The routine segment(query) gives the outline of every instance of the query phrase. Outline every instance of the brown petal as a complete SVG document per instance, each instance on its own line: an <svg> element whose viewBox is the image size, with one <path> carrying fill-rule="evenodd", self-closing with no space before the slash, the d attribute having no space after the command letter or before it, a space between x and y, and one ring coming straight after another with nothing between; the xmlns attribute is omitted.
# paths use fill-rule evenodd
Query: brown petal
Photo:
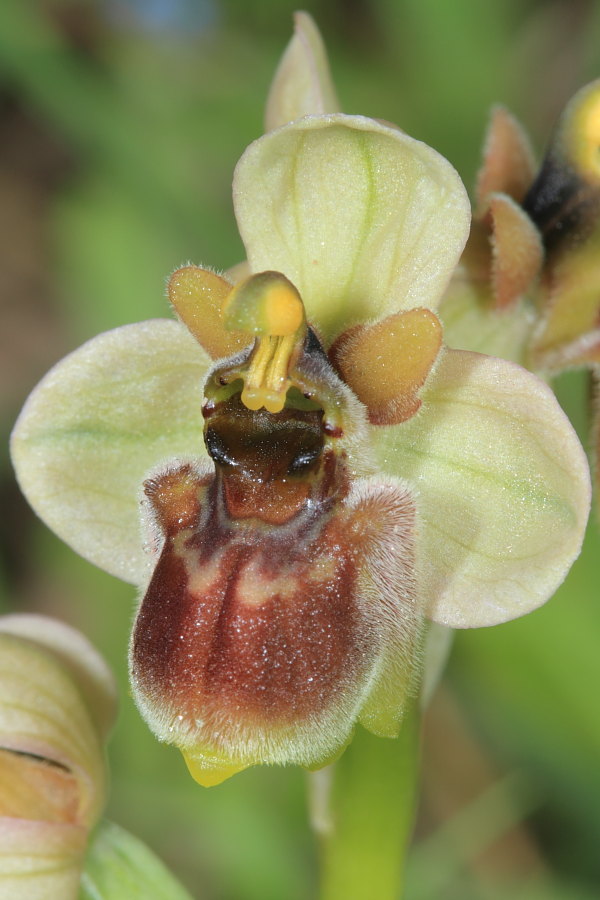
<svg viewBox="0 0 600 900"><path fill-rule="evenodd" d="M213 359L229 356L244 348L249 342L248 335L241 332L228 332L223 326L221 313L224 301L232 290L232 284L212 271L191 265L175 270L168 283L168 297L178 316Z"/></svg>
<svg viewBox="0 0 600 900"><path fill-rule="evenodd" d="M526 134L518 122L506 108L497 106L492 109L491 118L486 135L484 145L483 164L478 174L476 188L476 200L479 213L483 212L489 195L494 192L504 192L520 203L535 177L535 164L532 150Z"/></svg>
<svg viewBox="0 0 600 900"><path fill-rule="evenodd" d="M530 287L540 270L543 260L543 248L540 236L535 226L524 211L507 194L495 193L489 199L489 214L491 225L492 267L491 276L492 286L496 308L504 309L514 304Z"/></svg>
<svg viewBox="0 0 600 900"><path fill-rule="evenodd" d="M331 360L343 379L366 406L371 424L384 425L397 424L408 419L417 412L421 404L418 394L426 379L441 347L442 335L441 323L434 313L424 308L417 308L395 314L371 325L359 325L347 331L335 342L330 351Z"/></svg>

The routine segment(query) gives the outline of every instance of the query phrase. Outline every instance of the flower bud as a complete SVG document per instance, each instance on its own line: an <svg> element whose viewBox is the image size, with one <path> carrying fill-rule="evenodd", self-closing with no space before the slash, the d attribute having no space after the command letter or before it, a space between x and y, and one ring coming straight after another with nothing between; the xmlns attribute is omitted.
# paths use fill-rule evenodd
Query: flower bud
<svg viewBox="0 0 600 900"><path fill-rule="evenodd" d="M14 615L0 619L0 885L0 900L52 900L78 897L80 877L90 831L98 821L104 803L106 780L102 741L114 715L114 685L109 670L92 646L79 634L67 626L39 616Z"/></svg>

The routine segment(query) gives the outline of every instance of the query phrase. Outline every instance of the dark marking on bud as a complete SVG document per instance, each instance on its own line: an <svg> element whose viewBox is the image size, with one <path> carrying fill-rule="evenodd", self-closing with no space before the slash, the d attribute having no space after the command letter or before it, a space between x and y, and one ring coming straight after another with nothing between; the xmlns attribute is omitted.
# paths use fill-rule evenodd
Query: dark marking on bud
<svg viewBox="0 0 600 900"><path fill-rule="evenodd" d="M567 162L552 154L547 156L538 175L523 201L523 208L540 232L546 252L549 256L565 248L574 246L586 240L596 225L600 207L600 190L597 185L587 181Z"/></svg>

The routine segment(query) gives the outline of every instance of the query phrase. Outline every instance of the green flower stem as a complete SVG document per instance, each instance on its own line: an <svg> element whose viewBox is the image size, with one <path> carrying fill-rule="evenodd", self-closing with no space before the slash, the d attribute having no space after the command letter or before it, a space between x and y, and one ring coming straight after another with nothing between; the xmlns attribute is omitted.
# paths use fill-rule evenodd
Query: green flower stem
<svg viewBox="0 0 600 900"><path fill-rule="evenodd" d="M321 900L363 900L372 896L380 900L397 900L401 897L405 870L405 857L412 831L417 786L419 737L419 716L416 706L407 715L399 737L393 740L376 737L359 727L353 741L334 767L329 801L330 827L322 840Z"/></svg>

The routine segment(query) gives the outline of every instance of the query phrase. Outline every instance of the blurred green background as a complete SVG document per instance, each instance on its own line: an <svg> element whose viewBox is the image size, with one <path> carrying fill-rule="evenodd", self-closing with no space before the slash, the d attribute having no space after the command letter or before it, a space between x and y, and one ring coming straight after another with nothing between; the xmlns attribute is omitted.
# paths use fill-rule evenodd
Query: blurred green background
<svg viewBox="0 0 600 900"><path fill-rule="evenodd" d="M297 770L251 770L208 792L190 781L178 751L158 744L138 716L127 690L126 645L136 598L132 590L79 559L36 521L14 485L6 449L10 427L30 389L53 362L99 331L144 318L169 315L163 293L166 275L187 260L224 268L243 258L232 212L230 189L233 166L247 144L261 133L263 103L275 65L291 33L292 1L272 0L0 0L0 301L2 466L0 483L2 547L0 591L4 610L35 610L63 618L81 628L105 654L120 678L121 712L109 749L113 779L108 815L147 841L178 874L198 900L305 900L315 896L315 847L307 824L304 774ZM509 625L458 634L447 675L428 713L424 735L422 800L409 870L407 900L593 899L600 896L600 553L598 527L592 525L583 554L562 589L544 609ZM579 86L600 74L600 4L591 0L316 0L305 5L323 29L344 110L393 121L447 155L471 187L490 104L503 101L527 124L539 153L560 107ZM587 442L588 383L583 374L561 380L558 394Z"/></svg>

